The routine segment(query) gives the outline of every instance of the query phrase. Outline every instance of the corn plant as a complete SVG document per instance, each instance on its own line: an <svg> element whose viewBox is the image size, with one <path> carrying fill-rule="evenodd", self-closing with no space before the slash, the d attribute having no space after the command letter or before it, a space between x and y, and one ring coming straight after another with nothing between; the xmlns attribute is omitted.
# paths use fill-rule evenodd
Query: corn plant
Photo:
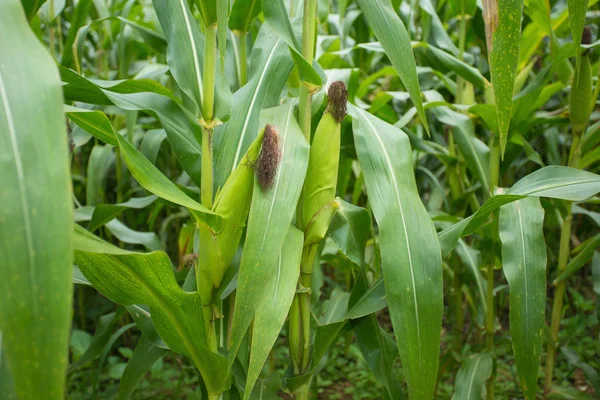
<svg viewBox="0 0 600 400"><path fill-rule="evenodd" d="M596 1L468 0L402 2L395 0L99 0L59 1L1 0L0 5L0 211L0 399L69 399L82 370L95 366L83 397L130 398L158 360L171 357L193 373L190 393L209 399L319 398L320 378L340 345L356 348L385 399L592 398L599 395L598 361L578 355L563 321L590 312L577 309L576 293L592 293L600 299L599 215L598 210L600 139ZM107 390L102 368L115 342L137 340L120 377L118 392ZM94 318L95 333L85 351L76 356L72 332L88 330L88 298L107 299L113 311ZM566 364L582 370L590 389L584 394L569 384ZM514 388L506 389L506 375L513 373ZM284 351L283 366L275 367L275 359ZM165 398L185 398L179 389ZM597 337L599 305L592 329Z"/></svg>

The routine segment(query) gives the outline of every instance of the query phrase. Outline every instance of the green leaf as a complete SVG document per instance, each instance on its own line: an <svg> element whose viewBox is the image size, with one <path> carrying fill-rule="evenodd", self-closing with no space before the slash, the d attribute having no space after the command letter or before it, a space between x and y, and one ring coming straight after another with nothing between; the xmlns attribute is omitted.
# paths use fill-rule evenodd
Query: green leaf
<svg viewBox="0 0 600 400"><path fill-rule="evenodd" d="M70 373L84 366L98 357L99 357L103 349L109 341L111 334L111 329L123 314L124 309L120 308L115 312L103 315L98 318L95 332L91 342L81 357L69 366L68 371Z"/></svg>
<svg viewBox="0 0 600 400"><path fill-rule="evenodd" d="M369 368L375 376L385 387L390 398L402 400L405 398L403 391L395 371L394 365L398 356L398 349L393 339L387 332L380 328L375 314L371 314L364 318L351 322L352 328L359 348ZM356 297L364 298L367 291L367 282L365 273L363 269L355 283L349 301L348 306L352 308L356 306ZM383 288L383 283L379 286Z"/></svg>
<svg viewBox="0 0 600 400"><path fill-rule="evenodd" d="M365 360L370 369L378 380L384 385L390 398L399 400L405 398L400 383L395 375L394 364L398 355L398 350L391 336L379 326L375 315L370 315L359 320L353 327L354 334L358 345Z"/></svg>
<svg viewBox="0 0 600 400"><path fill-rule="evenodd" d="M345 315L348 310L348 302L351 294L337 287L333 289L333 290L329 298L322 303L323 313L319 319L319 325L327 325L337 323L346 319Z"/></svg>
<svg viewBox="0 0 600 400"><path fill-rule="evenodd" d="M133 393L136 387L155 363L167 353L167 350L154 346L152 342L143 334L138 341L137 345L133 354L124 370L120 380L119 393L119 400L129 399Z"/></svg>
<svg viewBox="0 0 600 400"><path fill-rule="evenodd" d="M160 85L153 81L133 81L135 80L108 82L90 81L70 70L61 67L61 73L63 80L68 84L64 87L65 95L68 99L96 104L113 104L126 110L150 110L157 115L167 134L168 139L180 164L186 171L194 183L200 185L201 155L201 140L202 130L196 118L184 109L172 99L166 96L168 91ZM84 129L101 140L106 139L112 129L106 116L97 110L92 112L77 108L67 108L70 118L77 114L77 124ZM102 137L96 135L104 133ZM113 131L114 136L119 136Z"/></svg>
<svg viewBox="0 0 600 400"><path fill-rule="evenodd" d="M437 61L437 65L430 65L438 70L443 67L442 72L445 69L451 70L478 88L485 89L491 85L478 69L468 64L452 55L425 42L420 42L413 45L414 48L421 49L428 51L435 61Z"/></svg>
<svg viewBox="0 0 600 400"><path fill-rule="evenodd" d="M467 245L463 240L459 240L458 243L457 252L463 263L468 269L476 283L476 290L479 295L479 302L480 316L484 317L487 313L486 293L487 287L487 282L483 277L480 271L481 260L480 251L477 250Z"/></svg>
<svg viewBox="0 0 600 400"><path fill-rule="evenodd" d="M590 365L582 360L580 356L572 349L565 346L561 346L561 351L567 360L568 363L574 367L581 369L584 372L588 382L592 385L596 393L600 392L600 376L598 372Z"/></svg>
<svg viewBox="0 0 600 400"><path fill-rule="evenodd" d="M217 23L217 0L193 0L199 10L205 26L209 26ZM191 4L188 0L188 2L191 7Z"/></svg>
<svg viewBox="0 0 600 400"><path fill-rule="evenodd" d="M130 323L122 326L109 337L107 342L101 352L92 383L92 397L95 397L97 392L98 387L98 383L102 374L102 370L107 357L112 348L117 340L128 330L135 327L135 323Z"/></svg>
<svg viewBox="0 0 600 400"><path fill-rule="evenodd" d="M229 19L229 27L232 31L240 33L246 33L250 31L252 20L258 16L262 10L262 0L235 0L232 7ZM261 44L257 39L256 44Z"/></svg>
<svg viewBox="0 0 600 400"><path fill-rule="evenodd" d="M364 173L367 191L379 229L379 233L382 267L388 304L402 362L405 368L409 394L412 398L431 399L436 385L443 305L442 270L441 253L434 226L419 196L414 175L412 155L409 139L403 132L356 107L352 106L349 111L353 119L354 138L359 161Z"/></svg>
<svg viewBox="0 0 600 400"><path fill-rule="evenodd" d="M418 79L415 60L411 45L409 36L403 23L392 7L390 0L357 0L358 3L370 27L383 47L391 62L408 92L427 131L429 132L429 128L426 117L421 98L421 91Z"/></svg>
<svg viewBox="0 0 600 400"><path fill-rule="evenodd" d="M370 214L366 209L359 207L347 202L338 197L335 201L340 205L333 217L329 226L328 235L338 246L343 253L353 262L359 266L363 266L364 262L366 244L370 234L371 219Z"/></svg>
<svg viewBox="0 0 600 400"><path fill-rule="evenodd" d="M434 5L433 5L431 0L420 0L419 5L422 10L429 15L431 19L430 36L435 42L438 47L455 55L459 54L459 50L450 37L445 27L437 13ZM472 6L475 6L474 1ZM454 1L450 3L453 5ZM473 14L471 11L469 14Z"/></svg>
<svg viewBox="0 0 600 400"><path fill-rule="evenodd" d="M266 23L270 25L273 30L288 44L292 58L298 69L299 76L301 81L307 83L311 91L318 89L323 83L320 75L315 67L319 64L315 61L312 66L302 54L302 49L296 37L284 4L282 0L262 0L262 5Z"/></svg>
<svg viewBox="0 0 600 400"><path fill-rule="evenodd" d="M572 37L572 41L578 49L581 44L583 30L585 24L586 14L588 6L588 0L567 0L569 19ZM581 52L576 49L576 70L579 70L579 66L581 61Z"/></svg>
<svg viewBox="0 0 600 400"><path fill-rule="evenodd" d="M220 64L222 69L224 69L224 65L226 50L227 38L228 22L230 11L230 0L217 0L217 40L220 59ZM227 85L227 90L230 90L229 86ZM225 77L222 74L221 77Z"/></svg>
<svg viewBox="0 0 600 400"><path fill-rule="evenodd" d="M92 232L107 223L127 209L141 209L150 205L156 201L157 197L152 195L147 197L132 198L123 203L111 204L98 204L94 207L94 211L92 215L88 229Z"/></svg>
<svg viewBox="0 0 600 400"><path fill-rule="evenodd" d="M108 145L104 146L100 145L95 145L92 149L89 159L87 169L86 203L89 205L94 205L103 201L104 194L106 191L106 181L111 168L114 164L115 160L115 155L112 146Z"/></svg>
<svg viewBox="0 0 600 400"><path fill-rule="evenodd" d="M21 0L22 6L26 16L28 20L31 20L37 13L37 12L42 5L47 1L45 0Z"/></svg>
<svg viewBox="0 0 600 400"><path fill-rule="evenodd" d="M557 285L559 282L563 281L578 271L589 261L593 258L596 253L596 251L600 246L600 233L591 238L586 241L583 245L583 247L577 256L571 259L566 268L553 282L553 285Z"/></svg>
<svg viewBox="0 0 600 400"><path fill-rule="evenodd" d="M98 139L103 142L117 147L118 143L116 137L116 133L105 114L101 111L97 110L79 108L65 105L64 108L65 113L69 119L87 132L91 134Z"/></svg>
<svg viewBox="0 0 600 400"><path fill-rule="evenodd" d="M273 107L278 104L281 93L293 66L286 44L268 25L264 24L260 30L252 51L249 81L233 95L233 107L236 111L226 123L215 128L214 137L214 152L215 180L217 187L222 187L230 174L234 170L245 153L258 134L260 114L263 108Z"/></svg>
<svg viewBox="0 0 600 400"><path fill-rule="evenodd" d="M38 15L41 21L45 23L50 23L54 21L58 15L60 15L65 7L66 0L54 0L52 1L46 2L42 5L38 11Z"/></svg>
<svg viewBox="0 0 600 400"><path fill-rule="evenodd" d="M70 26L64 46L64 50L62 54L61 63L65 67L69 68L73 66L73 47L79 30L84 24L89 14L89 10L93 0L80 0L74 7L70 22Z"/></svg>
<svg viewBox="0 0 600 400"><path fill-rule="evenodd" d="M554 166L548 166L537 171L523 178L510 188L507 194L543 197L553 198L574 201L583 201L600 192L600 176L590 172L570 167Z"/></svg>
<svg viewBox="0 0 600 400"><path fill-rule="evenodd" d="M72 277L72 199L65 120L62 108L61 82L54 62L30 28L21 4L18 0L8 0L0 2L0 116L0 179L2 183L0 217L0 274L2 281L0 288L0 330L2 334L3 355L12 374L15 391L19 399L65 398L64 378L68 361L68 343L71 324ZM29 13L35 13L40 2L29 2Z"/></svg>
<svg viewBox="0 0 600 400"><path fill-rule="evenodd" d="M347 312L345 317L347 318L354 319L362 317L378 311L386 307L387 307L387 302L384 283L382 279L379 279L361 295L361 296L350 308Z"/></svg>
<svg viewBox="0 0 600 400"><path fill-rule="evenodd" d="M244 399L248 399L266 360L284 324L295 294L295 289L299 278L304 234L291 225L276 261L275 272L266 278L269 282L265 293L263 303L256 309L250 354L250 360L245 388Z"/></svg>
<svg viewBox="0 0 600 400"><path fill-rule="evenodd" d="M431 109L434 115L439 122L453 127L452 133L460 150L464 157L467 166L479 180L485 193L489 193L490 187L489 167L490 151L486 144L476 137L474 124L467 115L454 111L447 107L441 107L434 107ZM438 94L427 92L432 101L439 101L444 99Z"/></svg>
<svg viewBox="0 0 600 400"><path fill-rule="evenodd" d="M152 0L159 20L167 39L167 62L176 81L179 86L189 98L193 100L197 107L195 112L200 119L203 101L203 77L205 41L198 24L194 18L188 6L188 2L184 0ZM228 119L231 107L231 93L227 86L227 90L219 90L221 81L226 80L220 68L217 68L215 99L215 118L224 121Z"/></svg>
<svg viewBox="0 0 600 400"><path fill-rule="evenodd" d="M73 60L76 69L81 73L82 69L81 65L84 48L85 40L91 29L97 26L102 25L110 28L110 21L118 20L134 29L143 40L153 47L162 52L166 49L166 40L162 35L122 17L107 16L79 27L71 44L71 51L64 53L70 58L63 61L63 65L69 67L67 61ZM73 22L77 23L85 21L85 16L80 16L76 14L75 18L82 18L82 21L78 20ZM70 40L71 31L70 29L68 40ZM86 6L84 0L82 6Z"/></svg>
<svg viewBox="0 0 600 400"><path fill-rule="evenodd" d="M452 398L454 400L479 400L485 398L486 390L485 383L491 375L493 362L492 357L488 354L478 354L467 359L462 365L457 374L455 382L455 392Z"/></svg>
<svg viewBox="0 0 600 400"><path fill-rule="evenodd" d="M117 248L101 240L80 227L76 226L75 257L76 263L95 288L112 301L122 305L145 304L149 305L153 321L157 331L173 351L186 355L200 372L210 393L219 393L227 385L226 358L211 351L208 347L202 312L202 302L197 292L191 293L184 292L177 284L169 258L164 252L136 253Z"/></svg>
<svg viewBox="0 0 600 400"><path fill-rule="evenodd" d="M208 225L214 227L218 230L221 225L221 219L210 210L189 197L182 191L164 175L133 146L128 140L121 136L117 135L120 147L122 151L122 155L132 175L140 184L144 188L162 198L183 206L187 207L191 212L199 221L203 221Z"/></svg>
<svg viewBox="0 0 600 400"><path fill-rule="evenodd" d="M504 194L496 195L487 200L475 213L450 227L442 231L438 234L444 257L454 249L460 237L473 233L486 222L488 216L495 210L504 205L528 196L553 198L572 201L582 201L600 192L600 176L589 172L573 168L561 166L548 166L531 173L519 181Z"/></svg>
<svg viewBox="0 0 600 400"><path fill-rule="evenodd" d="M152 321L150 312L148 307L144 305L130 305L125 307L133 319L136 323L138 327L149 340L157 347L169 350L169 348L160 337ZM187 288L183 287L184 291Z"/></svg>
<svg viewBox="0 0 600 400"><path fill-rule="evenodd" d="M517 65L519 58L519 49L521 30L521 23L523 8L523 0L484 0L483 5L488 55L491 79L495 100L499 135L502 155L504 152L507 141L512 113L512 104Z"/></svg>
<svg viewBox="0 0 600 400"><path fill-rule="evenodd" d="M280 106L263 111L260 126L271 123L278 131L282 158L272 187L266 191L262 189L256 178L255 180L245 242L238 274L238 285L231 332L231 343L229 357L229 366L232 365L243 338L257 309L264 301L269 281L265 278L276 274L277 257L282 247L295 211L308 163L308 146L300 128L293 116L293 102L287 102Z"/></svg>
<svg viewBox="0 0 600 400"><path fill-rule="evenodd" d="M2 344L2 333L0 330L0 397L6 399L16 399L16 395L12 376L7 364L6 357L3 351Z"/></svg>
<svg viewBox="0 0 600 400"><path fill-rule="evenodd" d="M525 399L535 400L537 389L537 382L543 336L546 295L546 248L543 231L544 213L539 198L529 197L500 207L499 234L502 244L502 265L509 287L509 303L510 331L517 368Z"/></svg>

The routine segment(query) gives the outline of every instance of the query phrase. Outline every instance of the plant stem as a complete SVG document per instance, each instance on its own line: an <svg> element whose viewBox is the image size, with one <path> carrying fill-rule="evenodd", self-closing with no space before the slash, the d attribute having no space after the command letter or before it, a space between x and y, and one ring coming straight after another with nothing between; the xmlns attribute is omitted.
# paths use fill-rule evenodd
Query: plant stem
<svg viewBox="0 0 600 400"><path fill-rule="evenodd" d="M55 35L54 28L52 22L52 18L54 15L54 0L49 0L49 19L50 19L48 23L49 37L49 47L52 58L56 60L55 47Z"/></svg>
<svg viewBox="0 0 600 400"><path fill-rule="evenodd" d="M544 383L544 392L547 393L551 390L552 386L554 362L562 313L563 300L566 280L562 280L557 285L554 295L551 319L550 338L547 349ZM565 270L568 263L570 251L570 242L572 223L572 202L566 202L567 214L562 224L561 232L559 252L557 274L561 274ZM570 151L568 163L568 167L578 168L581 152L580 141L583 131L573 132L573 140Z"/></svg>
<svg viewBox="0 0 600 400"><path fill-rule="evenodd" d="M295 294L290 317L290 346L296 375L306 373L310 360L310 328L311 318L310 301L311 297L310 292L312 281L312 270L318 246L313 245L303 248L301 266L301 274L297 286L303 290ZM314 38L316 27L316 14L317 0L304 0L302 49L303 55L310 64L313 60L315 47ZM302 82L300 87L299 124L308 142L310 142L311 130L311 115L312 95L307 84ZM308 399L308 385L302 386L295 391L295 399ZM301 215L302 205L300 200L297 209L297 215Z"/></svg>
<svg viewBox="0 0 600 400"><path fill-rule="evenodd" d="M461 274L462 265L460 260L455 260L453 271L454 271L452 294L453 305L454 323L454 351L460 354L462 348L464 316L462 305L463 301L461 287L462 287Z"/></svg>
<svg viewBox="0 0 600 400"><path fill-rule="evenodd" d="M216 44L217 26L213 25L206 28L205 40L204 63L204 70L203 93L202 116L206 123L209 125L213 118L213 113L215 89L216 52L217 52Z"/></svg>
<svg viewBox="0 0 600 400"><path fill-rule="evenodd" d="M498 212L493 212L493 224L492 228L493 236L489 250L489 256L486 274L487 284L486 303L487 307L486 322L486 350L494 357L494 334L495 330L494 295L494 271L496 259L496 247L498 227ZM500 156L501 152L499 140L498 136L494 135L491 139L490 148L491 146L490 165L490 191L489 196L491 196L498 185L499 179ZM495 375L493 372L486 384L487 400L494 400L494 387Z"/></svg>
<svg viewBox="0 0 600 400"><path fill-rule="evenodd" d="M316 12L317 0L304 0L302 52L305 59L312 64L315 50L314 36L316 27ZM299 124L308 142L310 142L311 126L311 117L312 95L307 84L302 82L300 87L299 102Z"/></svg>
<svg viewBox="0 0 600 400"><path fill-rule="evenodd" d="M297 388L294 392L294 396L295 400L308 400L309 398L309 384L305 384Z"/></svg>
<svg viewBox="0 0 600 400"><path fill-rule="evenodd" d="M217 27L214 25L206 28L206 32L204 70L202 116L204 124L202 137L201 186L201 203L208 208L212 208L213 186L212 135L212 125L214 104L215 88L216 50L216 41Z"/></svg>
<svg viewBox="0 0 600 400"><path fill-rule="evenodd" d="M247 33L245 32L240 34L239 39L239 86L241 87L246 84L247 80Z"/></svg>

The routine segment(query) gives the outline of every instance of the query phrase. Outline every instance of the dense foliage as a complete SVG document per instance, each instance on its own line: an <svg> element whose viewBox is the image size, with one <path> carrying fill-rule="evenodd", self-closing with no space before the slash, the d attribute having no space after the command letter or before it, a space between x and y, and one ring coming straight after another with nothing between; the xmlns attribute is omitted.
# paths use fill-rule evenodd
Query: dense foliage
<svg viewBox="0 0 600 400"><path fill-rule="evenodd" d="M515 398L589 399L600 397L600 208L599 7L596 0L146 0L0 0L0 399L126 398L253 399L292 398L478 399Z"/></svg>

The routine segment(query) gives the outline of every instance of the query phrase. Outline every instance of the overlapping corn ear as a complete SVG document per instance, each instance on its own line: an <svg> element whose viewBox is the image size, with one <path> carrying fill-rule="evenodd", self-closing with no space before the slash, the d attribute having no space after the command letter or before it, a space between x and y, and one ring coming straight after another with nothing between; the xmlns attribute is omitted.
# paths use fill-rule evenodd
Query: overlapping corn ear
<svg viewBox="0 0 600 400"><path fill-rule="evenodd" d="M573 134L579 136L584 132L590 117L592 109L592 76L591 65L589 57L589 50L585 50L582 54L579 69L575 73L571 90L569 102L570 114L570 121L572 125ZM582 44L591 44L591 29L587 26L583 30Z"/></svg>
<svg viewBox="0 0 600 400"><path fill-rule="evenodd" d="M259 156L264 134L264 129L259 134L217 195L212 209L223 219L221 230L217 232L203 224L198 224L199 244L199 251L197 265L197 288L205 305L211 304L214 289L219 288L223 277L237 250L250 208L254 183L254 168ZM210 320L214 318L214 311L208 306L205 310L205 319Z"/></svg>
<svg viewBox="0 0 600 400"><path fill-rule="evenodd" d="M311 146L309 162L304 188L301 218L301 223L305 233L305 246L316 243L324 238L331 220L337 208L334 202L336 189L339 159L341 128L341 123L346 114L347 96L347 89L343 82L339 81L331 84L328 94L328 103L327 108L318 125Z"/></svg>
<svg viewBox="0 0 600 400"><path fill-rule="evenodd" d="M219 233L221 250L226 266L230 263L234 256L248 215L251 203L254 181L255 169L260 153L265 131L269 127L267 124L267 128L263 129L247 151L245 155L226 182L223 188L217 195L213 210L224 219L222 231Z"/></svg>

